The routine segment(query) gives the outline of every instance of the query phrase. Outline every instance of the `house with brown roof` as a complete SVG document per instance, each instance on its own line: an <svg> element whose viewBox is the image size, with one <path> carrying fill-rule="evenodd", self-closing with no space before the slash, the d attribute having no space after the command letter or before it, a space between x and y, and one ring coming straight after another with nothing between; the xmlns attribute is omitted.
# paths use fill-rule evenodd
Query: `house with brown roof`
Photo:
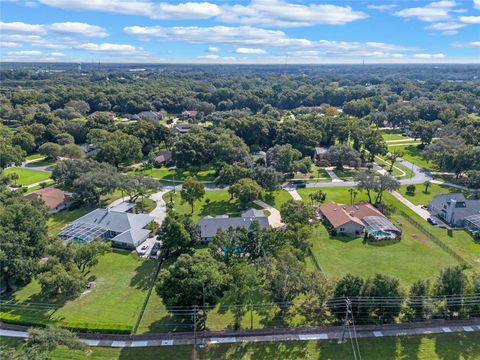
<svg viewBox="0 0 480 360"><path fill-rule="evenodd" d="M51 213L55 213L69 207L71 203L71 199L70 195L59 189L54 187L47 187L42 189L37 190L30 193L25 196L26 199L33 202L33 201L40 200L49 208Z"/></svg>
<svg viewBox="0 0 480 360"><path fill-rule="evenodd" d="M167 150L161 150L157 155L154 160L155 164L160 165L167 165L171 163L172 161L172 152Z"/></svg>
<svg viewBox="0 0 480 360"><path fill-rule="evenodd" d="M185 119L196 119L198 114L198 112L196 111L183 111L181 115L182 118Z"/></svg>
<svg viewBox="0 0 480 360"><path fill-rule="evenodd" d="M334 202L319 206L319 213L335 230L337 234L342 234L354 236L359 236L366 233L368 237L378 240L381 239L396 239L400 237L401 231L396 227L377 209L372 205L367 203L363 203L352 205L342 205Z"/></svg>

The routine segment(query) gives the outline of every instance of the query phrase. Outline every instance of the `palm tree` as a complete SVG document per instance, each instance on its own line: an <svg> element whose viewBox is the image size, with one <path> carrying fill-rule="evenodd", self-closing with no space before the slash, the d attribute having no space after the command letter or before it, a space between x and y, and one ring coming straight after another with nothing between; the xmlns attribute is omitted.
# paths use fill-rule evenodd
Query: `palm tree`
<svg viewBox="0 0 480 360"><path fill-rule="evenodd" d="M11 178L9 179L13 181L15 186L17 185L17 182L19 178L19 175L16 173L14 172L9 175L9 177Z"/></svg>

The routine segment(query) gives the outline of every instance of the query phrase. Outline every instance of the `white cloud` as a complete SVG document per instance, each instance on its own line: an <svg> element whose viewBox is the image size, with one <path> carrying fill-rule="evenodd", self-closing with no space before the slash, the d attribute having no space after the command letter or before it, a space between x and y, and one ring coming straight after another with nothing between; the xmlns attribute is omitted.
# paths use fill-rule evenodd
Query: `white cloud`
<svg viewBox="0 0 480 360"><path fill-rule="evenodd" d="M473 41L471 42L456 42L452 44L453 47L462 48L480 48L480 41Z"/></svg>
<svg viewBox="0 0 480 360"><path fill-rule="evenodd" d="M214 60L221 58L220 57L219 55L211 54L208 55L198 56L199 59L203 59Z"/></svg>
<svg viewBox="0 0 480 360"><path fill-rule="evenodd" d="M157 3L147 0L38 0L42 4L64 9L87 10L147 16L153 19L205 19L214 18L218 21L248 25L279 26L291 27L296 26L308 26L320 24L340 25L368 17L364 12L354 10L349 6L343 6L327 4L313 4L305 5L290 3L286 0L251 0L247 5L235 4L231 5L227 3L218 5L208 2L193 2L173 3L165 2Z"/></svg>
<svg viewBox="0 0 480 360"><path fill-rule="evenodd" d="M465 26L466 25L462 24L451 22L442 22L438 23L434 23L424 28L428 30L442 31L446 31L457 30Z"/></svg>
<svg viewBox="0 0 480 360"><path fill-rule="evenodd" d="M420 59L441 59L445 58L445 55L442 53L432 54L422 53L420 54L414 54L413 57Z"/></svg>
<svg viewBox="0 0 480 360"><path fill-rule="evenodd" d="M66 55L60 52L53 52L49 54L51 55L49 56L56 57L63 57Z"/></svg>
<svg viewBox="0 0 480 360"><path fill-rule="evenodd" d="M423 7L407 8L394 13L396 16L408 18L416 18L421 21L432 22L446 20L450 18L450 13L456 5L457 5L455 1L445 0L440 0L442 1L433 2Z"/></svg>
<svg viewBox="0 0 480 360"><path fill-rule="evenodd" d="M224 57L214 54L208 54L210 55L198 56L197 59L198 59L206 61L212 61L218 63L224 63L222 62L230 63L233 61L234 61L238 58L232 57Z"/></svg>
<svg viewBox="0 0 480 360"><path fill-rule="evenodd" d="M217 52L221 50L217 47L208 47L207 51L210 52Z"/></svg>
<svg viewBox="0 0 480 360"><path fill-rule="evenodd" d="M0 48L8 47L11 48L22 47L22 44L20 44L16 42L0 41Z"/></svg>
<svg viewBox="0 0 480 360"><path fill-rule="evenodd" d="M135 53L144 49L139 48L129 44L120 44L104 43L100 44L90 43L85 43L75 46L76 49L84 50L92 52L109 53L117 53L126 54Z"/></svg>
<svg viewBox="0 0 480 360"><path fill-rule="evenodd" d="M480 9L480 0L473 0L474 6L475 8Z"/></svg>
<svg viewBox="0 0 480 360"><path fill-rule="evenodd" d="M32 56L38 56L42 54L42 52L37 50L24 50L20 51L11 51L7 53L7 55L12 56L19 56L23 57L23 56L27 57Z"/></svg>
<svg viewBox="0 0 480 360"><path fill-rule="evenodd" d="M0 32L16 33L42 35L52 32L65 35L91 37L107 37L108 35L105 29L99 26L87 24L88 23L72 22L67 22L48 24L28 24L21 22L12 22L10 23L0 22Z"/></svg>
<svg viewBox="0 0 480 360"><path fill-rule="evenodd" d="M341 25L368 17L368 15L360 11L355 11L349 6L342 6L327 4L315 4L303 5L290 3L284 0L253 0L247 5L229 5L224 6L222 15L218 16L219 21L249 25L254 25L289 27L311 26L317 24Z"/></svg>
<svg viewBox="0 0 480 360"><path fill-rule="evenodd" d="M62 23L55 23L48 25L48 29L53 31L57 33L69 35L77 35L87 37L106 37L109 35L105 29L99 26L95 25L91 25L86 23L72 22L64 22Z"/></svg>
<svg viewBox="0 0 480 360"><path fill-rule="evenodd" d="M369 4L368 9L382 11L386 11L391 10L396 7L398 6L394 4L388 4L386 5L370 5Z"/></svg>
<svg viewBox="0 0 480 360"><path fill-rule="evenodd" d="M268 53L263 49L257 48L237 48L235 51L236 53L241 54L264 54Z"/></svg>
<svg viewBox="0 0 480 360"><path fill-rule="evenodd" d="M44 25L40 25L28 24L21 22L12 22L8 23L4 22L0 22L0 31L5 32L25 33L36 34L45 34L46 32Z"/></svg>
<svg viewBox="0 0 480 360"><path fill-rule="evenodd" d="M466 24L480 24L480 16L460 16L459 19L462 22Z"/></svg>

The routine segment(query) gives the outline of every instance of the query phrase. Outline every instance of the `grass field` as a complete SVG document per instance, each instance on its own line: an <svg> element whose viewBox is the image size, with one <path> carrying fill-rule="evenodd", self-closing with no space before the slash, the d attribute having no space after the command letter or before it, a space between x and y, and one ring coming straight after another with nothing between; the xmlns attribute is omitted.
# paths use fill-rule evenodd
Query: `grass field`
<svg viewBox="0 0 480 360"><path fill-rule="evenodd" d="M3 175L9 175L13 173L18 174L19 178L16 183L23 186L32 184L47 180L52 176L50 172L29 169L23 168L17 168L8 168L3 171Z"/></svg>
<svg viewBox="0 0 480 360"><path fill-rule="evenodd" d="M66 225L89 212L93 210L96 207L82 207L77 209L69 210L63 210L51 215L47 223L50 236L56 236L62 229Z"/></svg>
<svg viewBox="0 0 480 360"><path fill-rule="evenodd" d="M344 170L333 169L334 173L341 179L345 181L349 181L353 180L356 175L358 174L358 170L354 169L342 169Z"/></svg>
<svg viewBox="0 0 480 360"><path fill-rule="evenodd" d="M137 199L136 204L135 210L142 213L149 213L154 209L156 208L156 202L148 198L143 198L145 199Z"/></svg>
<svg viewBox="0 0 480 360"><path fill-rule="evenodd" d="M416 185L416 190L413 195L408 193L406 189L408 185L402 185L399 190L400 193L411 202L416 205L424 205L428 204L435 195L446 193L456 193L461 192L467 197L471 195L471 193L467 191L463 191L459 189L443 185L437 184L432 183L429 188L427 193L424 192L425 188L423 184Z"/></svg>
<svg viewBox="0 0 480 360"><path fill-rule="evenodd" d="M45 157L46 156L38 153L36 153L34 154L28 155L26 158L26 160L33 160L44 159Z"/></svg>
<svg viewBox="0 0 480 360"><path fill-rule="evenodd" d="M215 170L211 168L206 168L194 173L189 171L178 169L173 171L168 168L155 168L148 170L140 170L129 172L132 173L141 173L156 179L163 180L167 183L175 182L182 183L186 177L191 176L195 176L199 181L206 182L211 182L215 180Z"/></svg>
<svg viewBox="0 0 480 360"><path fill-rule="evenodd" d="M475 333L436 334L416 336L388 337L359 339L359 345L363 359L376 360L472 360L480 359L480 333ZM341 360L354 359L350 342L339 344L334 340L329 341L299 341L208 345L198 350L198 359L203 360L215 359L236 360L266 360L277 359L300 360L308 359L325 360ZM49 359L58 360L62 359L75 360L85 359L98 360L134 360L138 359L149 360L159 359L166 360L180 360L192 358L192 346L187 346L136 348L101 348L93 347L86 353L79 351L74 351L61 347L49 354ZM1 338L0 344L10 347L20 348L25 345L21 340L6 338Z"/></svg>
<svg viewBox="0 0 480 360"><path fill-rule="evenodd" d="M348 273L364 276L369 276L378 272L385 273L398 278L404 287L419 279L430 279L436 277L441 269L448 266L457 265L456 261L411 224L403 215L396 211L389 219L402 230L403 235L400 241L367 245L363 243L363 238L352 238L345 236L330 237L322 223L315 226L312 236L312 252L326 275L330 278L338 278ZM350 195L347 187L323 189L327 194L326 202L333 201L344 204L350 204ZM386 202L397 209L409 210L388 192L384 197ZM298 189L303 199L308 202L308 194L317 189ZM355 201L367 200L365 193L360 193ZM412 212L410 216L417 216ZM466 244L459 243L459 247Z"/></svg>
<svg viewBox="0 0 480 360"><path fill-rule="evenodd" d="M35 185L37 186L29 187L26 192L26 193L30 193L32 192L43 188L42 185ZM47 186L47 187L52 185L56 183L55 182L54 180L47 180L44 182Z"/></svg>
<svg viewBox="0 0 480 360"><path fill-rule="evenodd" d="M212 216L226 214L233 216L240 214L242 210L237 200L230 200L230 194L228 194L227 190L214 190L210 191L206 191L204 196L201 200L194 202L194 207L193 220L195 221L204 216L210 215ZM170 196L173 195L174 206L174 210L182 214L191 214L191 206L187 203L182 203L179 190L175 194L167 193L163 196L166 203L170 203Z"/></svg>
<svg viewBox="0 0 480 360"><path fill-rule="evenodd" d="M155 262L148 260L142 260L132 253L113 251L101 257L98 264L94 267L89 275L95 283L92 290L70 301L56 300L42 297L39 284L35 281L16 291L9 300L21 306L21 310L18 308L2 307L1 318L5 319L25 321L40 323L55 323L69 327L84 327L98 329L130 329L135 324L141 307L143 303L155 269Z"/></svg>
<svg viewBox="0 0 480 360"><path fill-rule="evenodd" d="M395 147L396 150L400 150L405 152L403 158L408 161L409 161L418 166L431 171L438 171L437 166L433 163L429 161L425 160L421 154L421 150L415 145L411 145L409 146L399 146Z"/></svg>
<svg viewBox="0 0 480 360"><path fill-rule="evenodd" d="M27 169L29 167L40 167L53 168L56 164L57 162L54 160L39 159L26 165Z"/></svg>
<svg viewBox="0 0 480 360"><path fill-rule="evenodd" d="M414 176L414 173L409 169L401 164L397 162L396 162L393 167L391 175L397 178L401 179L405 179L410 178ZM380 156L376 156L375 158L375 162L386 170L388 171L390 168L390 164L385 158Z"/></svg>
<svg viewBox="0 0 480 360"><path fill-rule="evenodd" d="M384 140L394 140L409 139L409 137L404 134L402 130L392 129L388 130L383 130L382 132L382 136Z"/></svg>

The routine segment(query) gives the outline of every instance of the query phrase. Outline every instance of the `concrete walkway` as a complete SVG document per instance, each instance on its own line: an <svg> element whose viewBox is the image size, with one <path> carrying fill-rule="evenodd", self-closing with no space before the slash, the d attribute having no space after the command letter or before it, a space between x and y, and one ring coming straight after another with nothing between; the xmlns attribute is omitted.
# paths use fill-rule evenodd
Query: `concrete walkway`
<svg viewBox="0 0 480 360"><path fill-rule="evenodd" d="M290 194L293 199L294 200L298 201L302 201L303 200L299 193L298 192L296 188L288 187L283 188Z"/></svg>
<svg viewBox="0 0 480 360"><path fill-rule="evenodd" d="M334 171L333 172L334 167L326 167L325 170L332 180L333 183L343 183L344 181L337 176Z"/></svg>
<svg viewBox="0 0 480 360"><path fill-rule="evenodd" d="M167 210L165 200L164 202L163 197L166 193L170 191L171 190L163 190L161 191L153 194L149 196L150 199L156 202L157 205L155 209L153 209L150 213L150 215L154 217L156 222L160 225L162 224L166 216L166 214Z"/></svg>
<svg viewBox="0 0 480 360"><path fill-rule="evenodd" d="M272 228L280 228L285 226L285 225L281 220L281 216L279 210L278 210L270 205L260 200L255 200L254 203L261 207L265 210L269 210L270 214L268 217L269 223Z"/></svg>
<svg viewBox="0 0 480 360"><path fill-rule="evenodd" d="M431 217L430 213L425 209L422 208L422 205L416 205L412 203L397 191L391 192L393 193L391 194L406 206L413 211L418 215L425 220L426 220L430 217Z"/></svg>
<svg viewBox="0 0 480 360"><path fill-rule="evenodd" d="M197 338L197 344L228 344L250 342L306 341L311 340L337 340L342 339L343 333L341 326L333 326L308 329L274 329L257 331L231 332L224 332L216 334L211 332L204 333L200 332ZM468 321L435 321L430 323L378 325L356 325L357 338L363 338L406 336L453 333L480 332L480 326L478 320ZM175 334L169 333L135 335L134 336L102 334L80 334L79 338L88 345L94 347L114 347L118 348L137 347L150 347L184 345L191 345L195 343L195 339L192 333ZM16 329L12 326L0 329L0 337L28 338L28 333L24 330Z"/></svg>

